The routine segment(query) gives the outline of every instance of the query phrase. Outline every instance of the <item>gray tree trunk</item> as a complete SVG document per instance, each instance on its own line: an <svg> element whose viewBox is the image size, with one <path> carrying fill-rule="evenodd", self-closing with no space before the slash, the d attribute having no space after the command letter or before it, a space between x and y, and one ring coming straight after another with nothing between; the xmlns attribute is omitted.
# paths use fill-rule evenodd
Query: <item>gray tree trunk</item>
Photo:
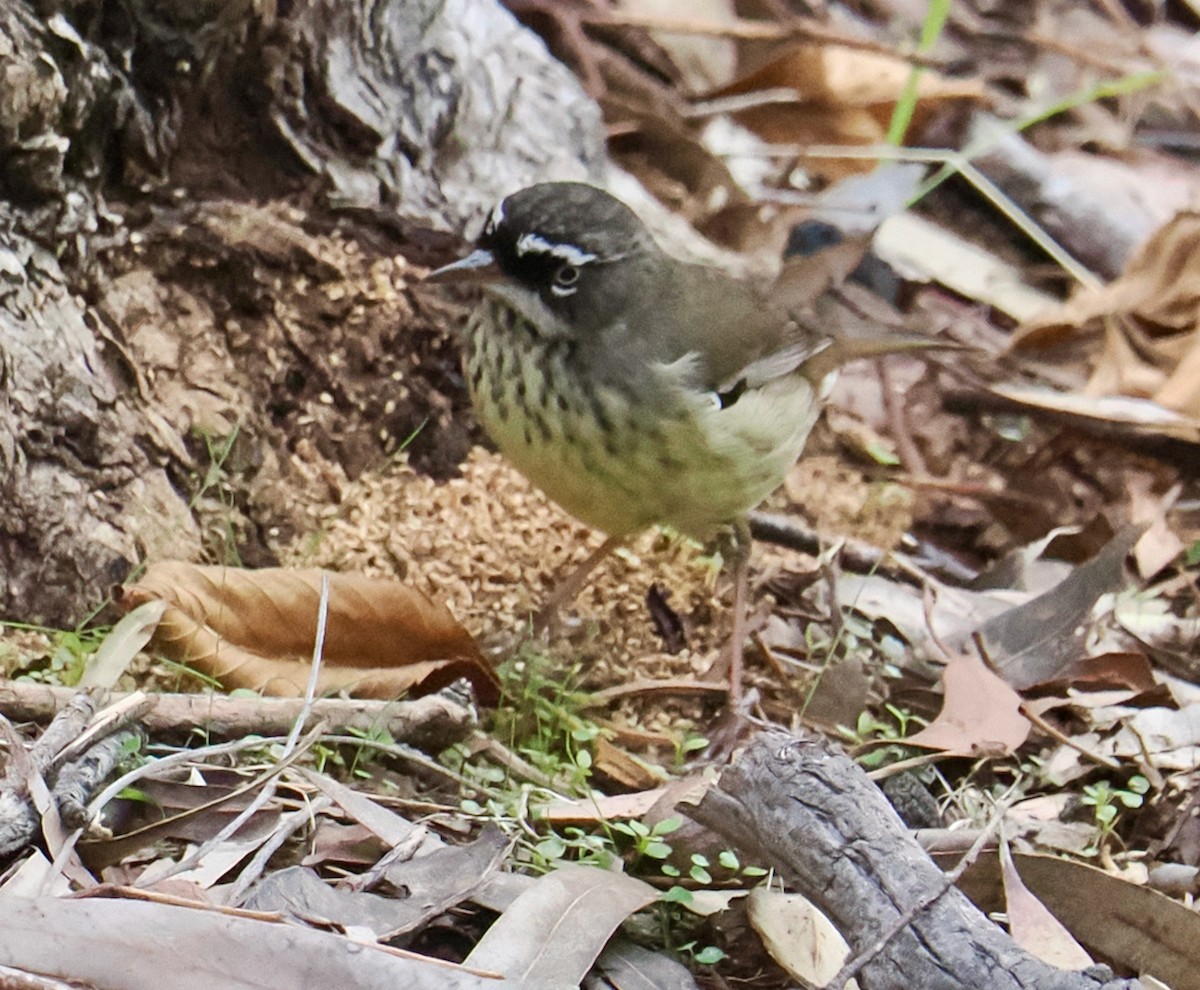
<svg viewBox="0 0 1200 990"><path fill-rule="evenodd" d="M465 449L468 434L455 418L455 350L419 301L397 306L420 326L348 325L349 306L296 304L296 294L349 276L327 235L357 242L370 256L441 260L450 236L470 232L500 195L540 178L597 176L604 163L599 113L564 67L492 0L304 0L279 6L266 0L130 3L0 0L0 616L63 625L82 618L142 559L199 556L203 549L197 521L214 440L238 437L221 469L243 472L237 505L228 507L242 560L270 560L267 530L286 523L286 497L278 493L301 437L353 474L395 449L399 436L431 417L424 448L449 463ZM412 343L424 359L399 413L379 399L397 373L396 352ZM354 376L341 381L329 355L340 347L354 360Z"/></svg>

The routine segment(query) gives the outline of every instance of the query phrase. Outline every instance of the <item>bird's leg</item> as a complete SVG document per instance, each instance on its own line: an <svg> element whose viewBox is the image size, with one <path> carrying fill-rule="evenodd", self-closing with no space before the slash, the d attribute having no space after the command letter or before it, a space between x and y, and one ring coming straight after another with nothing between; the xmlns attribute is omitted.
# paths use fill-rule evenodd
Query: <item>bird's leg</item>
<svg viewBox="0 0 1200 990"><path fill-rule="evenodd" d="M740 706L743 694L743 659L747 622L747 602L749 563L752 539L748 519L740 516L733 524L732 557L731 561L734 573L734 606L730 650L729 688L728 707L735 712Z"/></svg>
<svg viewBox="0 0 1200 990"><path fill-rule="evenodd" d="M562 580L558 582L534 618L534 629L539 635L549 629L553 624L561 607L573 601L582 589L592 571L608 556L625 542L625 537L608 536L602 544Z"/></svg>

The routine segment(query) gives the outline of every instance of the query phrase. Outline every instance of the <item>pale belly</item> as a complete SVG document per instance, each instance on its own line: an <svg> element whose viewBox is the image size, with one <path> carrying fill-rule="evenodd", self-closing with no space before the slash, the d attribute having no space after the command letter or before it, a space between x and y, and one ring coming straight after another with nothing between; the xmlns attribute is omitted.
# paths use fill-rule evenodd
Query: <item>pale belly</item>
<svg viewBox="0 0 1200 990"><path fill-rule="evenodd" d="M819 411L810 383L798 374L743 393L731 406L721 409L713 396L683 390L665 370L650 392L650 403L637 401L627 386L595 385L588 400L579 389L562 389L568 375L563 349L550 345L525 351L524 360L502 359L496 339L485 332L471 333L467 350L467 371L477 414L486 431L509 461L563 508L587 524L615 536L630 535L658 522L703 540L759 503L777 487L799 456Z"/></svg>

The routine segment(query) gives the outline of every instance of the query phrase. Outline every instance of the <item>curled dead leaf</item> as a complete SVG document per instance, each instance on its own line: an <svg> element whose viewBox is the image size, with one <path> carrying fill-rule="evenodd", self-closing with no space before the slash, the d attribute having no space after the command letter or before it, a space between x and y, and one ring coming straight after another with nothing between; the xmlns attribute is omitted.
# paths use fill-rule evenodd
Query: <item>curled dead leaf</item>
<svg viewBox="0 0 1200 990"><path fill-rule="evenodd" d="M271 695L296 696L304 693L316 633L322 571L277 568L252 570L168 561L152 564L136 584L125 590L121 604L128 609L155 599L168 605L151 643L166 655L220 681L225 689L246 688ZM498 680L472 638L446 608L400 582L347 574L330 574L329 610L317 693L345 691L356 696L381 699L430 693L461 677L470 680L482 703L493 704L499 695Z"/></svg>
<svg viewBox="0 0 1200 990"><path fill-rule="evenodd" d="M1103 351L1098 354L1088 393L1094 395L1120 394L1151 398L1167 408L1200 419L1200 323L1197 319L1200 283L1200 213L1185 210L1160 228L1138 251L1119 278L1105 286L1081 289L1070 301L1027 321L1014 335L1013 348L1028 350L1056 346L1083 332L1102 333Z"/></svg>
<svg viewBox="0 0 1200 990"><path fill-rule="evenodd" d="M710 98L762 94L762 104L744 108L733 115L737 121L770 143L868 145L885 141L889 120L911 71L910 63L897 57L836 45L805 42L789 47L780 57L712 94ZM917 132L949 103L982 103L985 94L981 81L951 79L928 70L921 75L914 124ZM814 163L810 166L828 177L872 170L875 161L829 160Z"/></svg>

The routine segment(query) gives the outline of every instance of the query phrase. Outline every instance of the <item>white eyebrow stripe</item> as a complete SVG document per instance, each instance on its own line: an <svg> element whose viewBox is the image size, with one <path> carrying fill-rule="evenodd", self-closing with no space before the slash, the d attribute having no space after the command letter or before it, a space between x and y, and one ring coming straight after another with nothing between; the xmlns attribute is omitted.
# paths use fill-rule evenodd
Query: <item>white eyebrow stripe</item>
<svg viewBox="0 0 1200 990"><path fill-rule="evenodd" d="M517 254L522 256L530 252L543 253L576 266L581 266L597 259L596 255L569 244L558 244L550 242L536 233L525 233L518 238L516 245Z"/></svg>

